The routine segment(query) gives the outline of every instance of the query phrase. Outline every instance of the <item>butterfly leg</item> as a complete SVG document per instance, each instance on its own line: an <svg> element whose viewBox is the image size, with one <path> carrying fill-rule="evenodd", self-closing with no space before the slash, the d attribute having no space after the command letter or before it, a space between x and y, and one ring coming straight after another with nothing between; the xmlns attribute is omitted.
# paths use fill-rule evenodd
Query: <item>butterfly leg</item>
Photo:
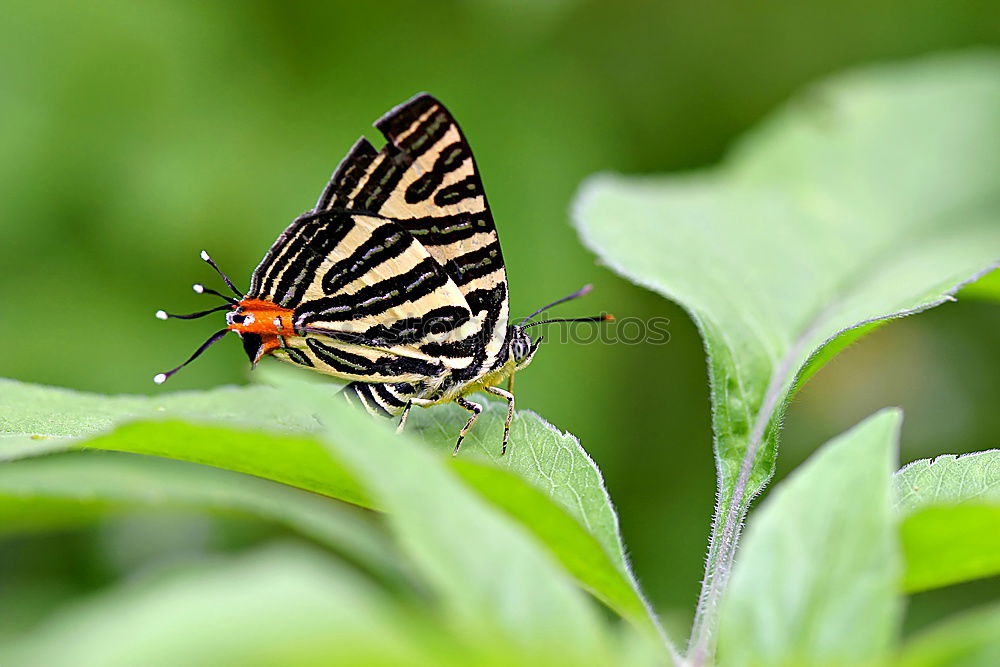
<svg viewBox="0 0 1000 667"><path fill-rule="evenodd" d="M396 434L401 433L404 427L411 409L414 405L422 407L428 407L436 404L436 401L428 399L424 399L416 397L413 397L408 399L406 404L403 409L401 414L399 423L396 429Z"/></svg>
<svg viewBox="0 0 1000 667"><path fill-rule="evenodd" d="M507 448L510 428L514 414L515 398L513 394L509 390L505 390L494 386L484 387L484 391L505 399L508 403L508 409L505 421L502 445L501 456L505 455Z"/></svg>
<svg viewBox="0 0 1000 667"><path fill-rule="evenodd" d="M453 455L457 455L464 438L475 422L482 410L482 406L476 403L467 400L463 397L459 396L454 400L457 404L466 410L472 413L472 415L460 431L453 453Z"/></svg>

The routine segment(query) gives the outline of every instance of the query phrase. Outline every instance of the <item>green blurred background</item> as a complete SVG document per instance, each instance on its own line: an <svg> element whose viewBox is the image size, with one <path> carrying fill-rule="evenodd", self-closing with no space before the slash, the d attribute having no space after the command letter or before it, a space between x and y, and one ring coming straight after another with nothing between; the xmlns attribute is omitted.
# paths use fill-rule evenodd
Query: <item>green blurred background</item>
<svg viewBox="0 0 1000 667"><path fill-rule="evenodd" d="M522 313L591 281L594 293L560 312L671 319L669 345L545 345L530 371L518 376L518 403L579 436L604 472L639 579L672 626L687 623L697 594L714 494L706 368L697 331L678 307L613 275L582 248L569 224L568 207L580 181L593 171L662 172L704 167L720 159L729 143L807 82L850 66L1000 42L1000 4L963 0L716 3L591 0L384 2L6 2L0 29L0 260L3 265L0 376L106 393L156 391L149 378L185 358L220 322L159 322L151 316L158 307L181 312L206 307L189 284L217 282L197 254L204 247L241 285L280 230L313 203L339 159L361 133L378 140L370 122L417 91L430 91L447 104L460 121L476 153L503 241L515 313ZM788 412L779 469L784 475L823 441L885 404L906 408L902 460L1000 445L1000 307L969 299L882 328L843 354L806 387ZM55 599L69 590L89 590L172 550L239 548L268 534L228 527L222 539L214 522L182 516L170 531L141 520L0 545L7 582L48 582ZM247 359L234 341L214 349L161 390L172 391L248 381ZM946 612L999 593L996 580L917 596L906 623L913 629Z"/></svg>

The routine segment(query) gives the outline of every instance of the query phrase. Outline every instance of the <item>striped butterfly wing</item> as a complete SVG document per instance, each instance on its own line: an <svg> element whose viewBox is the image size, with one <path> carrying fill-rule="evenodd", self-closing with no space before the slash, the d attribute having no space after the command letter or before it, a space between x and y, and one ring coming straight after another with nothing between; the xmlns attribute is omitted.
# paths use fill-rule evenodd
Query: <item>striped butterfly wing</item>
<svg viewBox="0 0 1000 667"><path fill-rule="evenodd" d="M295 221L276 242L253 275L246 299L263 299L293 310L294 331L282 337L282 347L272 353L279 358L342 378L367 382L416 382L439 376L450 368L466 366L473 361L471 355L441 358L434 347L470 337L478 328L461 292L426 249L395 221L339 209L306 214Z"/></svg>
<svg viewBox="0 0 1000 667"><path fill-rule="evenodd" d="M357 142L333 176L317 203L316 211L343 209L365 211L397 222L421 244L457 286L474 317L481 323L476 345L466 342L461 350L450 353L473 354L473 361L456 374L469 380L495 365L505 344L509 313L507 280L498 236L472 151L453 117L437 99L422 93L383 116L375 125L389 141L379 152L363 137Z"/></svg>

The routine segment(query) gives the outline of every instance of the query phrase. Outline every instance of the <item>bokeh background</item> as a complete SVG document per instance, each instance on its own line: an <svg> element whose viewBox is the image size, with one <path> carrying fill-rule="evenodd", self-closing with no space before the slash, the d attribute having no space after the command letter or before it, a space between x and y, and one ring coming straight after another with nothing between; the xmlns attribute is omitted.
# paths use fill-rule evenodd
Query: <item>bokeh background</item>
<svg viewBox="0 0 1000 667"><path fill-rule="evenodd" d="M684 628L695 602L715 492L706 368L698 332L678 307L613 275L582 248L569 224L569 203L582 178L601 169L637 173L696 169L716 162L734 139L807 82L855 65L909 58L943 50L1000 44L1000 4L965 0L762 2L750 3L580 0L427 2L27 2L7 0L0 25L0 307L0 376L103 393L172 391L248 382L247 360L234 340L220 345L160 390L149 379L185 358L219 322L157 322L156 308L185 312L206 307L189 284L217 281L197 255L205 247L241 285L284 225L311 206L343 154L360 134L379 139L370 122L417 91L431 91L451 108L473 144L501 234L516 313L525 313L590 281L592 295L561 310L567 315L609 311L620 317L670 318L668 345L547 344L517 384L519 403L579 436L605 475L639 579L671 627ZM788 412L779 467L784 475L824 441L885 404L906 408L902 460L1000 446L1000 306L971 298L883 327L841 355L808 384ZM39 610L72 593L91 590L174 552L241 548L270 534L193 517L138 517L114 525L0 544L0 592L2 613L31 599ZM955 608L1000 595L995 579L918 596L911 603L906 625L913 630Z"/></svg>

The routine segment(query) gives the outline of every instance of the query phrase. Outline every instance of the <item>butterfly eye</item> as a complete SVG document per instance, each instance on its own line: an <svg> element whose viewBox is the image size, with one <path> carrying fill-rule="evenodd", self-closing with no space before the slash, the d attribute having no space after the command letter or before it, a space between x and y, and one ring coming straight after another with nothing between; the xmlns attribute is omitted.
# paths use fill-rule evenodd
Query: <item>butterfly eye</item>
<svg viewBox="0 0 1000 667"><path fill-rule="evenodd" d="M512 345L512 352L514 359L518 361L527 356L530 351L530 345L524 340L519 338L514 341Z"/></svg>
<svg viewBox="0 0 1000 667"><path fill-rule="evenodd" d="M233 312L229 312L231 313L227 313L227 320L228 324L233 325L244 325L248 324L252 321L251 316Z"/></svg>

